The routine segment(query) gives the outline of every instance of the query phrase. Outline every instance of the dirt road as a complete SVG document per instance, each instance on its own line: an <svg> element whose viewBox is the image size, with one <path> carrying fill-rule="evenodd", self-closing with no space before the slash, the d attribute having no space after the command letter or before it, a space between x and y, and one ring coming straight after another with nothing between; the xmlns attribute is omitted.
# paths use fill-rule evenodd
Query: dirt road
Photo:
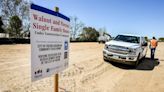
<svg viewBox="0 0 164 92"><path fill-rule="evenodd" d="M158 58L160 62L160 64L153 69L148 71L132 69L130 68L127 69L118 67L123 65L115 65L111 63L105 62L103 60L102 54L102 50L104 46L104 44L92 43L71 43L70 52L70 59L69 68L64 71L60 73L60 82L59 86L61 92L164 92L164 43L159 43L159 47L157 49L156 54L156 58ZM53 92L53 76L31 83L30 74L30 45L0 45L0 92ZM149 58L150 53L148 49L147 58ZM148 60L144 61L148 63Z"/></svg>

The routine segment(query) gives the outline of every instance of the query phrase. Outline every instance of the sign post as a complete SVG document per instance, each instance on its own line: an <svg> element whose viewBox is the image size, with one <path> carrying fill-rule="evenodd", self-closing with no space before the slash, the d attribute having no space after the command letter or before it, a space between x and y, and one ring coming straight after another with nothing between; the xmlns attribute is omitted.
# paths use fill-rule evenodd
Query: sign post
<svg viewBox="0 0 164 92"><path fill-rule="evenodd" d="M59 76L57 73L61 72L62 71L68 67L69 55L69 47L70 39L69 35L70 23L70 19L57 11L53 11L43 7L33 4L31 4L30 13L30 27L31 55L31 76L32 81L35 81L52 75L56 74L55 77L54 76L55 82L54 88L55 92L58 92L58 80Z"/></svg>
<svg viewBox="0 0 164 92"><path fill-rule="evenodd" d="M57 74L55 74L54 79L54 92L59 92L59 75Z"/></svg>
<svg viewBox="0 0 164 92"><path fill-rule="evenodd" d="M54 92L59 92L59 74L57 74L59 73L55 74L54 79L54 84L55 82L54 87ZM55 7L55 12L58 12L59 14L59 8L57 7Z"/></svg>

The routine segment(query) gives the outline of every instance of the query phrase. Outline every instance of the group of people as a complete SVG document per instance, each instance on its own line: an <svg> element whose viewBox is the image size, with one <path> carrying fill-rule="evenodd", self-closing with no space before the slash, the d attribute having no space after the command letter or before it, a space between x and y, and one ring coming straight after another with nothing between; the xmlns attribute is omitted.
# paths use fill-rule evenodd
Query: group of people
<svg viewBox="0 0 164 92"><path fill-rule="evenodd" d="M150 56L152 60L154 60L155 52L157 45L158 47L158 42L154 36L150 41L150 46L149 46L151 51L151 55Z"/></svg>

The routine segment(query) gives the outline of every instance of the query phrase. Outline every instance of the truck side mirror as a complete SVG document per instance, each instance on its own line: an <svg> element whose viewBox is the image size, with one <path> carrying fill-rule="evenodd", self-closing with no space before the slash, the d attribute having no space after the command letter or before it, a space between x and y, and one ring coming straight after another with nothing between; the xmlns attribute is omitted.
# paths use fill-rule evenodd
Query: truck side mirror
<svg viewBox="0 0 164 92"><path fill-rule="evenodd" d="M148 44L149 43L145 42L141 45L144 46L148 46Z"/></svg>

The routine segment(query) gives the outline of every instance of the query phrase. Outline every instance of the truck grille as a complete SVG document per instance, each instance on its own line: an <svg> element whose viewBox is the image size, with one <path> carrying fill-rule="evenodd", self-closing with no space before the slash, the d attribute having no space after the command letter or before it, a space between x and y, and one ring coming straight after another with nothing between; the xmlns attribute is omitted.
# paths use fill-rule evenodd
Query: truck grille
<svg viewBox="0 0 164 92"><path fill-rule="evenodd" d="M129 53L129 49L126 47L118 46L114 45L110 45L109 47L108 45L108 51L115 53L122 54L128 54Z"/></svg>

